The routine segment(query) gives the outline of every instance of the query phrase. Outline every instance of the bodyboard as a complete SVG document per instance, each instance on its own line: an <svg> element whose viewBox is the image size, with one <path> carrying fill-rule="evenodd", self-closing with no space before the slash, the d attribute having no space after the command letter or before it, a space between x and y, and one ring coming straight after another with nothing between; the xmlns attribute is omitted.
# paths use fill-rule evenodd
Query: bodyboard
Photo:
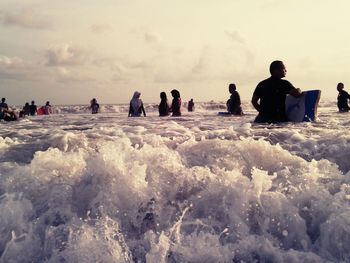
<svg viewBox="0 0 350 263"><path fill-rule="evenodd" d="M45 108L44 107L40 107L37 111L37 115L45 115Z"/></svg>
<svg viewBox="0 0 350 263"><path fill-rule="evenodd" d="M290 95L287 95L286 100L285 107L287 116L289 121L296 122L308 122L315 121L317 117L317 109L321 93L321 90L312 90L304 92L303 96L296 98Z"/></svg>

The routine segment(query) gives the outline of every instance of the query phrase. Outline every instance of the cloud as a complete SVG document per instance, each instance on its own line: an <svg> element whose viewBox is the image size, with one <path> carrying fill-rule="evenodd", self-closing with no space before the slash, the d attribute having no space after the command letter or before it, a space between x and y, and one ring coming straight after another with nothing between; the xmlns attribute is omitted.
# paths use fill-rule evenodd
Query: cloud
<svg viewBox="0 0 350 263"><path fill-rule="evenodd" d="M79 82L79 83L86 82L90 82L88 83L94 82L97 80L85 74L79 72L73 71L64 67L56 67L53 72L53 75L56 81L60 83L66 83Z"/></svg>
<svg viewBox="0 0 350 263"><path fill-rule="evenodd" d="M37 80L39 79L41 75L46 75L39 68L40 66L34 64L23 60L23 59L16 57L10 57L2 55L0 55L0 78L3 79L13 80L20 81L30 81Z"/></svg>
<svg viewBox="0 0 350 263"><path fill-rule="evenodd" d="M113 28L110 25L106 24L95 24L93 25L89 28L91 32L95 33L96 34L102 34L109 33L113 32Z"/></svg>
<svg viewBox="0 0 350 263"><path fill-rule="evenodd" d="M234 42L238 43L243 44L245 43L245 39L241 36L239 32L235 31L229 32L231 31L225 31L225 34Z"/></svg>
<svg viewBox="0 0 350 263"><path fill-rule="evenodd" d="M34 10L30 9L23 9L17 12L4 12L2 17L2 21L3 25L8 26L16 26L24 28L33 29L48 29L52 28L52 22L48 17L37 14Z"/></svg>
<svg viewBox="0 0 350 263"><path fill-rule="evenodd" d="M52 46L46 50L45 56L47 60L46 65L49 66L68 66L81 65L85 63L87 61L88 57L87 53L81 49L77 48L78 47L73 47L68 44L62 44L58 45Z"/></svg>
<svg viewBox="0 0 350 263"><path fill-rule="evenodd" d="M144 36L144 40L148 43L152 44L156 44L161 42L161 38L157 35L153 33L145 33Z"/></svg>

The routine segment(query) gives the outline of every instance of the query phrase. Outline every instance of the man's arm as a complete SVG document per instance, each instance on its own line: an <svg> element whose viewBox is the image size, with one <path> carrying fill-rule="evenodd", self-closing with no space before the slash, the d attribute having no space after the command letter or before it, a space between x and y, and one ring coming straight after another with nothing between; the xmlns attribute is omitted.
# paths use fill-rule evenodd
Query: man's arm
<svg viewBox="0 0 350 263"><path fill-rule="evenodd" d="M255 94L253 94L252 101L251 99L252 104L257 111L260 112L261 108L259 102L258 104L259 99L257 95Z"/></svg>
<svg viewBox="0 0 350 263"><path fill-rule="evenodd" d="M295 88L293 89L288 93L294 97L298 98L302 96L303 94L299 88L297 89Z"/></svg>

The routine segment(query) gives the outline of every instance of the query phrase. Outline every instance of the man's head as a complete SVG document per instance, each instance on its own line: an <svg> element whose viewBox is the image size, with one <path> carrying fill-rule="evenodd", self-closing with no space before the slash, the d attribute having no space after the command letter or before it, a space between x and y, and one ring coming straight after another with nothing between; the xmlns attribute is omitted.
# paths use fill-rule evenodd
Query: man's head
<svg viewBox="0 0 350 263"><path fill-rule="evenodd" d="M344 84L342 83L338 83L337 85L337 89L339 92L344 89Z"/></svg>
<svg viewBox="0 0 350 263"><path fill-rule="evenodd" d="M6 99L4 98L3 98L0 100L4 103Z"/></svg>
<svg viewBox="0 0 350 263"><path fill-rule="evenodd" d="M31 104L34 105L35 103L34 99L33 101L32 99Z"/></svg>
<svg viewBox="0 0 350 263"><path fill-rule="evenodd" d="M277 61L273 61L270 65L270 70L271 76L279 78L282 78L286 76L286 74L287 70L286 70L285 66L282 61L276 60Z"/></svg>
<svg viewBox="0 0 350 263"><path fill-rule="evenodd" d="M229 92L232 93L236 90L236 85L234 83L230 83L232 84L229 84Z"/></svg>

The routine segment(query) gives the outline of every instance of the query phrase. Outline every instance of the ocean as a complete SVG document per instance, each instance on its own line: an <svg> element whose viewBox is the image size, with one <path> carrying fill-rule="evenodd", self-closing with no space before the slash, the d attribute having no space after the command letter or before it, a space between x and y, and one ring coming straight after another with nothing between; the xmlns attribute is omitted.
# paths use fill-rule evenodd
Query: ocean
<svg viewBox="0 0 350 263"><path fill-rule="evenodd" d="M103 105L100 114L91 115L87 106L56 106L52 115L27 117L17 122L0 122L0 262L10 263L43 262L47 263L124 262L241 262L296 262L350 262L350 113L338 113L335 101L320 101L318 123L289 123L269 125L256 125L252 123L256 113L248 102L243 104L244 117L218 116L216 112L225 110L224 103L214 102L196 103L195 113L188 113L183 107L183 117L158 117L157 104L146 104L147 117L127 118L128 105Z"/></svg>

